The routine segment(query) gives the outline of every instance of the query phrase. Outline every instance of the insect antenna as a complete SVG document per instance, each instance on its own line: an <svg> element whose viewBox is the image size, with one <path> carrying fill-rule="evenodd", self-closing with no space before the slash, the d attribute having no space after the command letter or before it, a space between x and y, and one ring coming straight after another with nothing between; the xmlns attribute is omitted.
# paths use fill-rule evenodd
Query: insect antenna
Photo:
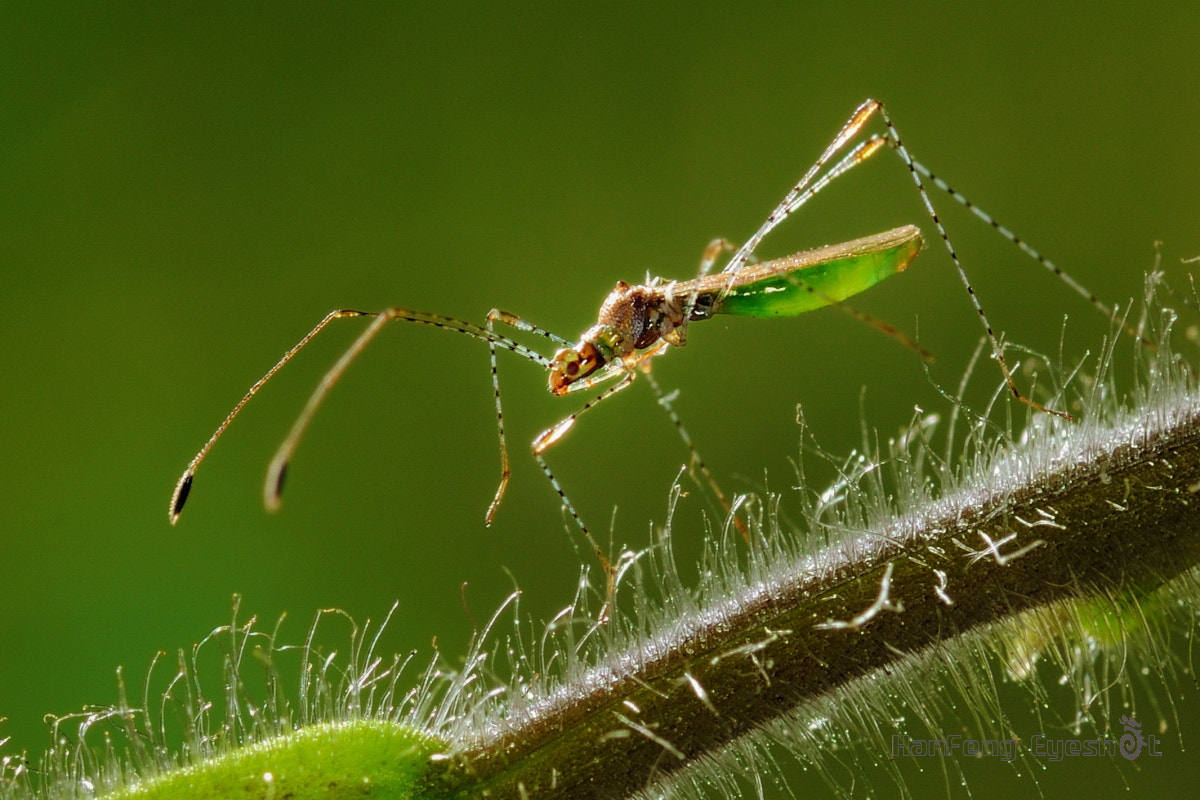
<svg viewBox="0 0 1200 800"><path fill-rule="evenodd" d="M334 320L359 317L374 317L373 322L349 347L326 374L311 396L271 462L264 490L266 506L273 510L278 507L289 461L312 417L328 392L348 367L387 322L394 321L414 322L463 334L512 351L544 368L549 367L549 359L509 338L467 321L448 316L399 308L376 312L342 309L330 312L275 363L240 399L186 468L176 485L169 506L169 522L176 523L189 497L198 467L243 408L271 378Z"/></svg>

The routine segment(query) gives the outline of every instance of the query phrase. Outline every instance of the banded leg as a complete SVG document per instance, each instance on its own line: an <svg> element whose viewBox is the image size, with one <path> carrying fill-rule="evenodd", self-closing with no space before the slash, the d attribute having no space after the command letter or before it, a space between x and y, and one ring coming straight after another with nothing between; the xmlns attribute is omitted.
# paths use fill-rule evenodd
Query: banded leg
<svg viewBox="0 0 1200 800"><path fill-rule="evenodd" d="M680 436L689 455L688 471L695 477L694 470L698 471L728 516L734 513L733 507L727 498L696 447L692 438L684 426L681 418L673 405L671 396L664 392L647 364L642 368L646 378L656 396L658 404L663 408ZM749 531L738 517L734 515L734 522L745 541L750 544Z"/></svg>
<svg viewBox="0 0 1200 800"><path fill-rule="evenodd" d="M816 165L808 171L798 184L789 191L747 243L740 248L722 271L732 276L744 265L757 261L754 251L758 244L777 226L835 180L879 151L885 143L877 136L859 143L823 174L818 174L837 151L832 147L827 149ZM843 301L834 299L793 277L794 284L818 297L827 304L876 329L917 353L924 361L931 362L935 359L931 353L898 328L866 313ZM840 134L837 141L844 147L865 121L857 114L844 126L843 133L851 132L847 138ZM710 259L707 251L705 263Z"/></svg>
<svg viewBox="0 0 1200 800"><path fill-rule="evenodd" d="M861 115L864 105L846 124L835 140L795 186L784 197L760 227L742 247L737 248L725 239L717 239L710 243L703 256L697 277L703 277L710 272L722 251L735 253L722 270L731 276L744 266L758 262L754 251L760 242L784 220L835 179L872 156L885 143L874 138L862 141L823 174L821 172L837 153L849 143L869 118ZM797 284L819 296L828 303L877 328L917 352L926 360L932 360L932 356L896 328L824 295L812 288ZM686 331L698 294L693 291L682 305L681 323L667 338L673 346L686 345Z"/></svg>
<svg viewBox="0 0 1200 800"><path fill-rule="evenodd" d="M501 462L501 478L493 500L485 514L485 524L490 527L506 490L511 474L503 415L498 371L497 350L497 342L505 339L495 333L495 323L501 322L518 330L541 336L558 347L569 346L568 341L511 313L498 309L493 309L487 314L486 325L487 332L500 338L489 340L490 365Z"/></svg>
<svg viewBox="0 0 1200 800"><path fill-rule="evenodd" d="M723 271L736 272L756 250L762 239L829 181L870 157L878 147L863 143L857 146L831 170L833 175L817 180L818 176L840 151L844 149L860 131L879 105L874 100L866 100L854 113L819 157L771 213L760 227L742 246L734 255ZM815 179L818 184L809 190Z"/></svg>
<svg viewBox="0 0 1200 800"><path fill-rule="evenodd" d="M578 410L535 438L532 447L533 456L559 497L563 507L576 524L598 559L605 574L606 598L599 615L599 622L607 622L615 600L617 570L594 537L545 460L544 453L568 432L580 415L631 385L636 374L633 370L627 370L620 380L586 403Z"/></svg>
<svg viewBox="0 0 1200 800"><path fill-rule="evenodd" d="M1068 420L1072 419L1068 413L1048 408L1021 393L1017 385L1003 353L1003 349L972 286L955 249L923 183L921 175L882 103L869 99L864 106L870 106L870 111L878 113L887 129L892 146L899 154L907 167L926 211L933 222L950 256L956 271L973 304L974 308L992 347L994 358L1012 395L1018 400L1033 409L1055 415Z"/></svg>
<svg viewBox="0 0 1200 800"><path fill-rule="evenodd" d="M581 415L631 385L636 375L634 364L638 364L665 349L665 342L643 353L629 365L619 362L592 376L571 386L570 391L590 389L620 374L618 382L608 387L577 410L535 438L531 445L533 456L559 498L563 508L574 521L588 544L593 550L605 574L606 598L599 617L601 623L609 618L615 598L617 571L611 560L595 538L554 474L544 456L545 452L569 432ZM488 513L489 524L504 493L510 474L499 387L495 347L491 350L493 384L502 461L502 478L496 496ZM513 314L495 309L488 314L487 325L489 332L493 332L495 323L500 322L525 332L541 336L560 346L570 346L566 340ZM504 337L497 336L497 344Z"/></svg>
<svg viewBox="0 0 1200 800"><path fill-rule="evenodd" d="M817 160L779 203L756 232L735 252L723 269L724 273L732 275L744 266L756 262L755 249L769 233L809 199L839 176L871 156L884 143L868 141L861 142L824 174L820 174L837 153L850 143L869 117L868 102L859 108ZM733 251L733 246L724 239L713 240L705 251L698 277L704 277L713 267L722 250ZM684 301L681 324L671 335L671 344L682 347L686 342L686 329L698 296L694 292ZM851 314L894 336L928 358L928 353L915 345L910 339L891 326L873 320L865 314L851 310ZM829 300L830 304L849 309L837 301Z"/></svg>
<svg viewBox="0 0 1200 800"><path fill-rule="evenodd" d="M913 159L912 167L934 186L947 194L1006 239L1024 252L1130 335L1151 349L1157 349L1157 345L1142 334L1115 310L1098 298L1095 294L1035 248L962 194L920 162ZM894 148L896 143L887 136L872 137L881 139Z"/></svg>
<svg viewBox="0 0 1200 800"><path fill-rule="evenodd" d="M879 101L867 99L854 113L818 160L806 173L759 229L735 255L725 271L735 271L748 253L752 253L763 237L825 185L878 151L882 144L889 144L901 157L909 171L925 209L950 255L956 271L968 294L985 331L1006 384L1015 398L1032 408L1067 419L1072 418L1067 413L1047 408L1021 393L1003 354L1003 349L968 278L955 249L922 181L921 174L884 107ZM814 183L817 176L829 161L859 133L870 118L877 113L887 129L886 137L872 136L857 146L825 175Z"/></svg>

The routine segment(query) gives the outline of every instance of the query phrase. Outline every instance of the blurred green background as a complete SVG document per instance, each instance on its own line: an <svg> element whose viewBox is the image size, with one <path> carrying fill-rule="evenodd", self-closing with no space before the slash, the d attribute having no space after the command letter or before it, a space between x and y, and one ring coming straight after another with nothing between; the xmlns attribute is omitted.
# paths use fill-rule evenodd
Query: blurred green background
<svg viewBox="0 0 1200 800"><path fill-rule="evenodd" d="M380 339L340 384L294 461L283 511L270 516L259 501L265 464L316 380L361 326L346 321L312 346L251 404L203 467L179 527L167 526L166 504L178 473L245 389L330 308L400 305L481 320L498 306L571 337L587 326L615 280L691 276L711 237L746 238L866 96L885 99L912 152L1110 301L1137 295L1159 239L1167 269L1200 252L1200 156L1191 142L1200 126L1200 19L1193 4L1010 3L988 9L877 2L767 4L694 3L678 14L630 3L496 8L439 4L7 4L0 12L0 339L5 379L0 401L0 715L8 752L49 744L42 716L116 701L114 669L123 664L135 687L156 651L187 647L228 618L233 593L268 622L287 611L285 634L298 641L318 607L376 619L399 600L386 649L426 648L433 637L454 662L472 630L518 582L525 612L544 619L571 600L580 560L525 443L575 405L547 396L543 373L511 356L501 366L514 460L510 493L490 531L481 522L499 474L485 346L460 337L400 324ZM914 356L848 317L830 311L780 323L733 319L696 327L686 348L655 366L726 490L789 489L800 444L796 403L823 447L840 454L859 444L862 414L886 436L908 421L915 406L944 411ZM643 385L587 417L550 456L568 491L603 538L614 512L617 541L644 546L684 452ZM1108 327L1088 306L989 231L937 197L993 323L1019 342L1053 351L1069 314L1068 350L1094 349ZM938 356L934 378L955 386L980 331L945 254L932 247L908 272L868 293L857 305L913 333ZM900 162L886 154L824 194L759 249L767 257L926 220ZM1037 776L1049 796L1068 789L1102 796L1196 785L1195 691L1175 706L1192 737L1138 768L1052 763ZM967 764L975 796L1033 790L1028 778ZM681 508L676 535L698 534L704 505L696 495ZM944 794L940 767L911 779Z"/></svg>

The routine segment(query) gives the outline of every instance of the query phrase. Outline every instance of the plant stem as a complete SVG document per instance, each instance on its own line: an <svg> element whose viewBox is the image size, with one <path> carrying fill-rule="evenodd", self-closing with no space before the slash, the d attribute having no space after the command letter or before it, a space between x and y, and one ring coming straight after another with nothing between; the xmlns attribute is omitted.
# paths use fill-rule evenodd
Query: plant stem
<svg viewBox="0 0 1200 800"><path fill-rule="evenodd" d="M977 628L1064 599L1108 596L1157 586L1200 563L1200 399L1182 393L1169 401L1155 400L1113 428L1066 429L1035 457L1003 452L989 467L991 474L849 540L748 581L736 595L718 599L545 696L513 711L496 734L478 738L445 765L439 782L446 797L484 792L492 798L624 797L792 710Z"/></svg>

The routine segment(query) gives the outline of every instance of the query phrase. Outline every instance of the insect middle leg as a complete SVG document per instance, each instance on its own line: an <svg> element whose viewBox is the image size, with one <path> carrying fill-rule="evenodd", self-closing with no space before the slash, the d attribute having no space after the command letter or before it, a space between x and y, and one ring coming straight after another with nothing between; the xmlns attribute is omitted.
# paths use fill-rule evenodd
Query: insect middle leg
<svg viewBox="0 0 1200 800"><path fill-rule="evenodd" d="M656 396L658 404L662 407L681 438L689 456L688 471L694 477L697 470L727 515L734 514L734 508L719 485L715 477L709 469L690 435L684 426L681 418L674 407L672 396L664 391L649 368L648 362L642 367L646 378ZM732 520L745 541L750 543L750 531L736 514Z"/></svg>
<svg viewBox="0 0 1200 800"><path fill-rule="evenodd" d="M570 430L581 415L631 385L637 373L634 364L615 363L594 375L573 385L570 391L586 390L619 376L616 383L608 387L558 423L537 436L531 444L532 454L560 500L563 508L572 519L595 554L605 575L605 600L599 616L600 621L608 621L615 598L617 571L611 559L595 538L545 459L544 454ZM502 470L501 482L488 513L489 524L505 491L510 474L506 437L504 427L495 348L491 354L494 397L496 406L498 435L501 450ZM496 323L502 323L522 331L541 336L560 346L570 346L566 340L511 313L494 309L488 314L487 327L492 333ZM660 352L667 346L665 342L639 356L639 361Z"/></svg>

